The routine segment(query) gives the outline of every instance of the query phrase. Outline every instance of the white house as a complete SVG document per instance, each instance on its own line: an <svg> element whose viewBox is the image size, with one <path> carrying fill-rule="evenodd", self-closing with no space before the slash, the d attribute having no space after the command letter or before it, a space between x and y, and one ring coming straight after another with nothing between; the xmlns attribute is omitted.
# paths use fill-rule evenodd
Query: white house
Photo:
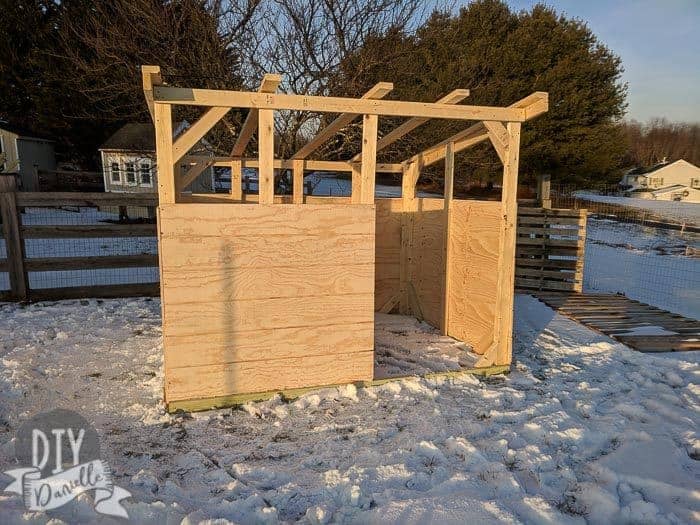
<svg viewBox="0 0 700 525"><path fill-rule="evenodd" d="M627 172L619 183L626 196L651 199L684 201L700 203L700 168L684 160L679 160L672 163L664 162L649 169L636 168Z"/></svg>
<svg viewBox="0 0 700 525"><path fill-rule="evenodd" d="M104 187L106 192L141 193L157 193L157 177L154 126L150 123L128 123L112 135L99 149L103 168ZM213 192L213 169L209 168L203 172L199 178L188 187L192 192ZM193 147L193 153L199 155L211 155L203 141ZM174 133L175 137L190 126L188 122L183 121L177 127ZM182 166L183 171L190 166Z"/></svg>

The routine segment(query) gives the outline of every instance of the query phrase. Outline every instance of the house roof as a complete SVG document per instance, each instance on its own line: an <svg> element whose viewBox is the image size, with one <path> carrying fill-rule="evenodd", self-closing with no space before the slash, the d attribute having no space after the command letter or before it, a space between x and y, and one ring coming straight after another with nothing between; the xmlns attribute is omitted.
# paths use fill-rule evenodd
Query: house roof
<svg viewBox="0 0 700 525"><path fill-rule="evenodd" d="M696 168L698 167L682 159L680 159L673 162L663 162L647 168L638 167L631 170L626 173L629 175L649 175L659 170L673 166L678 166L687 165Z"/></svg>
<svg viewBox="0 0 700 525"><path fill-rule="evenodd" d="M111 136L100 146L99 150L155 152L155 130L152 123L126 123ZM186 120L182 120L174 128L173 135L176 139L182 132L190 127L190 123ZM203 139L199 140L200 148L207 149L208 143Z"/></svg>
<svg viewBox="0 0 700 525"><path fill-rule="evenodd" d="M118 130L101 145L100 150L118 150L141 151L146 151L155 152L155 134L153 125L150 123L127 123Z"/></svg>

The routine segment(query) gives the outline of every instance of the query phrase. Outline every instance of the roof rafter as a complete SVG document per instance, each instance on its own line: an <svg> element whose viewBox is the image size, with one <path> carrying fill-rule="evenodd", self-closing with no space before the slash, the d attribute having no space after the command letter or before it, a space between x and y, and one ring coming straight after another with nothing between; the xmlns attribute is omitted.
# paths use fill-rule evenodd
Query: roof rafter
<svg viewBox="0 0 700 525"><path fill-rule="evenodd" d="M294 154L291 158L299 160L307 158L312 153L326 142L332 138L336 133L349 124L359 116L359 114L354 114L344 113L338 117L326 127L319 131L315 137L308 143ZM380 99L387 95L393 88L393 84L386 82L379 82L364 94L361 99Z"/></svg>

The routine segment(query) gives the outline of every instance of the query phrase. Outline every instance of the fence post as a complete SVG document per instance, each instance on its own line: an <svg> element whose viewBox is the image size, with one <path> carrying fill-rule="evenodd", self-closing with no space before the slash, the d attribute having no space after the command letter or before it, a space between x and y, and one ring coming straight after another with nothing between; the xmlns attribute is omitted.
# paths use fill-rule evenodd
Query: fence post
<svg viewBox="0 0 700 525"><path fill-rule="evenodd" d="M2 219L2 228L5 241L10 285L12 298L24 302L28 297L28 280L24 265L24 248L20 230L20 220L16 202L16 180L14 175L2 175L0 179L0 215Z"/></svg>
<svg viewBox="0 0 700 525"><path fill-rule="evenodd" d="M551 209L551 176L547 174L542 174L538 176L537 183L537 199L539 204L542 208Z"/></svg>

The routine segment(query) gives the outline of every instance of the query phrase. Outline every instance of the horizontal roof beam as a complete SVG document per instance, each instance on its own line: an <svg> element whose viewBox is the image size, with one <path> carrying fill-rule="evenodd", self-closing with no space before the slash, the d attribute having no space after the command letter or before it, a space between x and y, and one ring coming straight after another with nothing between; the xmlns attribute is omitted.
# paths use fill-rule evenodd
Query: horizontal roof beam
<svg viewBox="0 0 700 525"><path fill-rule="evenodd" d="M521 122L526 120L526 110L515 106L503 107L456 105L416 102L378 100L282 94L270 94L233 91L181 88L165 86L157 86L153 88L155 102L178 105L224 106L231 107L340 113L363 114L405 117L417 117L462 120L488 120L508 122Z"/></svg>
<svg viewBox="0 0 700 525"><path fill-rule="evenodd" d="M304 159L320 147L334 136L338 132L357 118L360 114L350 114L346 113L339 116L327 126L319 131L313 139L292 156L293 159ZM381 82L374 86L361 97L364 99L381 99L389 93L393 88L393 83Z"/></svg>

